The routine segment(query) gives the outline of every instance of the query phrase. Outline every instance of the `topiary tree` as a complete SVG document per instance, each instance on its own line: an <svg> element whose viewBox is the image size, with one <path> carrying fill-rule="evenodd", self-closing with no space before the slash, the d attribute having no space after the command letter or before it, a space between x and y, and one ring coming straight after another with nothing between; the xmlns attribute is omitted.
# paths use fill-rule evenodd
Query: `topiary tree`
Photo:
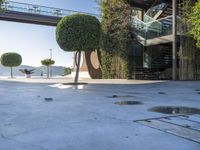
<svg viewBox="0 0 200 150"><path fill-rule="evenodd" d="M0 0L0 5L2 5L4 1L5 0Z"/></svg>
<svg viewBox="0 0 200 150"><path fill-rule="evenodd" d="M17 66L21 65L22 61L22 59L21 55L18 54L13 52L9 52L11 53L6 53L2 54L1 59L1 64L6 67L10 67L11 69L11 78L13 78L13 72L12 68Z"/></svg>
<svg viewBox="0 0 200 150"><path fill-rule="evenodd" d="M0 13L1 13L3 9L1 8L3 7L1 7L4 1L5 0L0 0Z"/></svg>
<svg viewBox="0 0 200 150"><path fill-rule="evenodd" d="M49 67L55 63L55 61L51 59L45 59L41 61L41 64L47 67L47 78L49 78Z"/></svg>
<svg viewBox="0 0 200 150"><path fill-rule="evenodd" d="M82 14L76 14L68 16L67 16L61 19L61 20L58 24L56 30L56 40L62 50L67 51L77 51L75 55L76 69L76 75L74 81L76 84L78 81L79 71L81 55L81 51L92 51L98 48L99 48L101 29L100 23L99 21L96 17L88 15Z"/></svg>

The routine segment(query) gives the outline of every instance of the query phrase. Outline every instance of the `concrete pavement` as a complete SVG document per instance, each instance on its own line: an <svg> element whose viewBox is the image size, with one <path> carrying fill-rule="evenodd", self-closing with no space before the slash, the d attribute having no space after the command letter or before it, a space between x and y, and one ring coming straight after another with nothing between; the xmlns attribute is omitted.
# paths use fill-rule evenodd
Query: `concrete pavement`
<svg viewBox="0 0 200 150"><path fill-rule="evenodd" d="M97 80L92 83L90 79L91 84L79 86L77 91L71 86L53 83L63 83L61 82L38 82L27 83L17 82L0 81L0 150L90 150L161 150L175 150L179 149L184 150L200 150L200 143L193 141L189 139L147 126L140 124L135 120L140 120L152 118L157 118L169 116L175 116L148 111L149 108L156 106L183 106L200 108L200 82L171 82L167 81L163 82L141 81L131 81L132 85L127 81L119 81L119 85L116 80L109 80L102 82ZM115 102L124 100L133 101L139 101L143 103L142 105L116 105ZM109 98L116 94L119 98ZM46 101L45 98L52 98L52 101ZM196 130L197 136L200 131ZM195 121L200 122L198 119Z"/></svg>

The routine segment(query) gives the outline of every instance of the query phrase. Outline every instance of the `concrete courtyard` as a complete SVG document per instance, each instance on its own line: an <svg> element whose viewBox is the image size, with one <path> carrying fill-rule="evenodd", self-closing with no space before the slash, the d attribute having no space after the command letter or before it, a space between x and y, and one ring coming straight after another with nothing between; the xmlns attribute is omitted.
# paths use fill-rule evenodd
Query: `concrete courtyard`
<svg viewBox="0 0 200 150"><path fill-rule="evenodd" d="M55 84L56 82L50 81L45 83L37 81L30 83L31 78L27 83L5 81L0 81L0 150L200 150L200 114L165 114L149 111L149 109L155 106L183 106L200 108L200 82L177 82L167 81L163 82L143 81L132 81L102 80L102 82L99 80L83 80L81 81L91 83L87 85L80 85L77 90L69 85ZM118 105L114 103L121 101L140 101L141 105Z"/></svg>

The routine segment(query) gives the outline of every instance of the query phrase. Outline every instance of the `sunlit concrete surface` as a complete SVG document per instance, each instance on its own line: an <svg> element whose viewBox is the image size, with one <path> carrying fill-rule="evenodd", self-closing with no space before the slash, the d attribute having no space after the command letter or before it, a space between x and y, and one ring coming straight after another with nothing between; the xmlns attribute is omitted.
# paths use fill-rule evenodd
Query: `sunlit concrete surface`
<svg viewBox="0 0 200 150"><path fill-rule="evenodd" d="M153 128L137 122L139 120L143 120L151 118L157 118L177 115L162 114L148 111L149 108L156 106L183 106L200 108L200 82L192 82L148 81L109 80L87 80L80 80L86 82L91 82L91 84L85 85L79 85L76 89L74 86L60 84L67 81L63 78L61 82L51 82L45 83L41 82L27 83L19 82L16 78L8 81L0 81L0 150L162 150L200 150L200 143L190 140L195 137L186 138ZM137 105L116 105L115 102L124 100L133 101L139 101L143 104ZM194 133L198 141L199 130L198 126ZM197 115L196 123L200 122L200 120ZM119 95L115 98L112 98L113 95ZM191 130L187 130L189 136ZM176 129L172 128L175 133ZM176 126L177 130L179 126Z"/></svg>
<svg viewBox="0 0 200 150"><path fill-rule="evenodd" d="M14 77L12 80L10 77L0 76L0 81L18 82L29 83L70 83L74 82L74 78L70 77L54 77L49 79L45 78L37 77L28 78L22 77ZM95 79L83 78L79 78L79 82L89 83L94 84L147 84L152 83L165 82L167 81L151 80L135 80L117 79Z"/></svg>

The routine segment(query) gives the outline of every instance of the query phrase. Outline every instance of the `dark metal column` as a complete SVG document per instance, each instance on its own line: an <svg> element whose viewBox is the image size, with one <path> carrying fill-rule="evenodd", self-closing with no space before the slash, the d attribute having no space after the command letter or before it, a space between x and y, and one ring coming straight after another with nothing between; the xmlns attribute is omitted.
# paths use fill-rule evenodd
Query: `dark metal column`
<svg viewBox="0 0 200 150"><path fill-rule="evenodd" d="M172 55L173 59L173 64L172 68L173 66L172 71L172 78L173 80L177 80L177 35L176 22L177 16L176 18L177 14L177 4L176 0L172 0L173 10L172 9L173 13L173 29L172 27L173 33L173 52L172 50L173 56Z"/></svg>

